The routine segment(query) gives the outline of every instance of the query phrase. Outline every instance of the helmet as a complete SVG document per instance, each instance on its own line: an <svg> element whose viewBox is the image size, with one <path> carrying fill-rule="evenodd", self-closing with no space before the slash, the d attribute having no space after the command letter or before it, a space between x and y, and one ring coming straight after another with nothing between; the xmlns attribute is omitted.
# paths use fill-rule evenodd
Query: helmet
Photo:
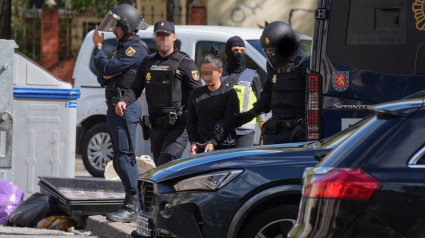
<svg viewBox="0 0 425 238"><path fill-rule="evenodd" d="M145 30L149 25L143 21L143 20L136 8L131 5L127 4L121 4L116 7L106 15L99 27L99 31L110 31L110 32L114 31L116 26L120 26L123 30L125 34L137 33L138 30Z"/></svg>
<svg viewBox="0 0 425 238"><path fill-rule="evenodd" d="M261 45L266 56L268 61L272 68L277 68L285 66L289 61L289 59L292 55L298 48L299 39L297 35L287 23L279 21L275 21L268 24L264 29L260 39Z"/></svg>

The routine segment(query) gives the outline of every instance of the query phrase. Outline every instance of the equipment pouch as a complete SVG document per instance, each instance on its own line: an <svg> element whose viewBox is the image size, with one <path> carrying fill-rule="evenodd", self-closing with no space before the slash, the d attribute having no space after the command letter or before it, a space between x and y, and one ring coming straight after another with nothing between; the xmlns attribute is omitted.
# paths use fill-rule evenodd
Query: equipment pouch
<svg viewBox="0 0 425 238"><path fill-rule="evenodd" d="M145 140L149 140L149 128L151 128L149 116L142 116L140 123L142 128L143 138Z"/></svg>
<svg viewBox="0 0 425 238"><path fill-rule="evenodd" d="M168 118L168 124L173 126L173 124L174 126L178 118L178 116L176 112L173 111L169 113Z"/></svg>
<svg viewBox="0 0 425 238"><path fill-rule="evenodd" d="M273 119L275 118L271 118L267 121L266 121L262 127L262 132L266 134L274 134L279 133L282 127L281 120Z"/></svg>

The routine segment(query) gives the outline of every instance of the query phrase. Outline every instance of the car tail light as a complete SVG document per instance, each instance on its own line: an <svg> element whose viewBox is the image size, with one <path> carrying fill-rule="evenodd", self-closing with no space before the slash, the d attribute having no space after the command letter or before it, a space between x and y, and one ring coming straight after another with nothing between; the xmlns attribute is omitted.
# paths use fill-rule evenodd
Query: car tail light
<svg viewBox="0 0 425 238"><path fill-rule="evenodd" d="M320 97L321 91L321 76L319 73L309 70L308 69L307 96L306 106L307 112L307 141L316 141L320 139L321 133L320 123L321 111L321 95Z"/></svg>
<svg viewBox="0 0 425 238"><path fill-rule="evenodd" d="M303 193L303 197L312 198L328 198L341 199L364 200L371 199L382 186L381 182L364 171L360 168L328 168L326 169L318 167L320 168L315 168L309 171L305 179Z"/></svg>

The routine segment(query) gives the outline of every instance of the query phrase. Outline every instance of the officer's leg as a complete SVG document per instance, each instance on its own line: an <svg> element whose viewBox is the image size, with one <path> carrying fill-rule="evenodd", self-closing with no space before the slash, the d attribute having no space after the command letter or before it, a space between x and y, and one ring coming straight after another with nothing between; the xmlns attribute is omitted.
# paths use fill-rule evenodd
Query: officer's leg
<svg viewBox="0 0 425 238"><path fill-rule="evenodd" d="M185 125L184 123L180 123L168 131L167 135L166 135L163 143L157 166L179 158L180 158L183 153L185 148L186 148L188 140L188 136L186 131L185 129Z"/></svg>
<svg viewBox="0 0 425 238"><path fill-rule="evenodd" d="M117 166L118 164L117 157L119 149L118 144L118 136L115 132L115 128L116 128L119 122L119 118L115 113L113 108L112 107L107 109L107 120L109 133L114 153L113 154L112 160L114 169L119 177L121 177L120 175L120 171Z"/></svg>
<svg viewBox="0 0 425 238"><path fill-rule="evenodd" d="M264 145L276 144L285 143L289 143L289 132L288 128L281 128L281 130L277 133L271 134L273 133L263 133L263 137Z"/></svg>
<svg viewBox="0 0 425 238"><path fill-rule="evenodd" d="M160 128L154 128L156 129L151 129L149 130L149 134L151 145L151 150L152 152L155 165L157 166L159 165L158 163L164 138L166 135L166 129Z"/></svg>
<svg viewBox="0 0 425 238"><path fill-rule="evenodd" d="M137 187L138 171L136 163L134 163L127 135L126 122L128 124L132 140L135 141L135 132L138 120L142 114L140 105L138 101L127 107L125 111L127 119L127 122L123 118L115 115L111 121L113 122L113 133L115 136L117 143L116 159L114 162L118 174L124 186L126 194L125 197L124 206L119 211L107 214L106 218L111 221L130 222L136 218L137 208ZM114 113L114 110L109 110L108 113Z"/></svg>
<svg viewBox="0 0 425 238"><path fill-rule="evenodd" d="M255 133L253 130L251 133L244 135L237 135L236 138L236 143L238 148L245 147L249 147L254 145L254 137Z"/></svg>

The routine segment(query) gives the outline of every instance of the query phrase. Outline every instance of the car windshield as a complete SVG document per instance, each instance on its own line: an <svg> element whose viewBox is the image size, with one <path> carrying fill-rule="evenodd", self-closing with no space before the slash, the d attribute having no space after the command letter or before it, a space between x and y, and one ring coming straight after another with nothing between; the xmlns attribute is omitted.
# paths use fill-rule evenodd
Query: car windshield
<svg viewBox="0 0 425 238"><path fill-rule="evenodd" d="M304 147L318 148L325 149L330 149L334 148L338 145L355 131L361 126L368 122L372 117L373 113L354 124L350 126L344 130L337 133L332 136L323 139L316 142L314 142L304 145Z"/></svg>
<svg viewBox="0 0 425 238"><path fill-rule="evenodd" d="M262 49L261 45L260 40L248 40L246 41L250 44L258 51L263 55L265 56L265 55Z"/></svg>

